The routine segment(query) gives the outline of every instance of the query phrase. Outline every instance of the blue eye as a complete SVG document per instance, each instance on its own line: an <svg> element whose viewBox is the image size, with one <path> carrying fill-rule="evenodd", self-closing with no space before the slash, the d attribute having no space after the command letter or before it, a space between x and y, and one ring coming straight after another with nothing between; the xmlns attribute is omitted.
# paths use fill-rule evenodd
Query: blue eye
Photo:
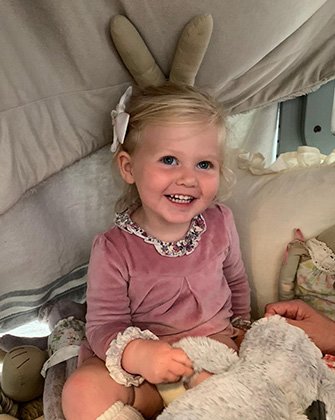
<svg viewBox="0 0 335 420"><path fill-rule="evenodd" d="M171 156L165 156L161 158L160 161L166 165L176 165L177 163L177 161L175 157Z"/></svg>
<svg viewBox="0 0 335 420"><path fill-rule="evenodd" d="M204 169L204 170L213 168L213 164L211 162L207 161L202 161L197 164L197 165L200 169Z"/></svg>

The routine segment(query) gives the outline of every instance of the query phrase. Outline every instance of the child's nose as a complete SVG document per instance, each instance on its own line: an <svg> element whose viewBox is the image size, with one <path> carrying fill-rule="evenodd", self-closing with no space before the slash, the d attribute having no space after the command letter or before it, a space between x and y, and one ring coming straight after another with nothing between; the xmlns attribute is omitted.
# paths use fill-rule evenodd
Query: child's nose
<svg viewBox="0 0 335 420"><path fill-rule="evenodd" d="M194 170L192 169L186 168L182 168L176 181L177 185L183 185L188 187L192 187L196 185L197 183L197 178Z"/></svg>

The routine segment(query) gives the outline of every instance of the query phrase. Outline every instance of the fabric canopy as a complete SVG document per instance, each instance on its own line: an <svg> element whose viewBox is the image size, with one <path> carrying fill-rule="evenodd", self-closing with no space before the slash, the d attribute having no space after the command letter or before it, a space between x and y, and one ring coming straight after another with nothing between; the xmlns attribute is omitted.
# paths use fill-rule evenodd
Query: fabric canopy
<svg viewBox="0 0 335 420"><path fill-rule="evenodd" d="M0 77L0 110L1 114L0 137L0 214L4 213L27 191L52 175L110 142L111 125L110 112L125 87L132 81L113 47L109 33L110 19L117 14L126 15L137 27L163 71L167 74L178 38L183 27L196 14L211 13L214 20L214 30L210 44L196 81L199 86L206 87L215 93L226 106L230 114L238 113L276 101L302 94L335 76L335 0L248 0L139 0L2 0L0 4L0 42L1 54Z"/></svg>

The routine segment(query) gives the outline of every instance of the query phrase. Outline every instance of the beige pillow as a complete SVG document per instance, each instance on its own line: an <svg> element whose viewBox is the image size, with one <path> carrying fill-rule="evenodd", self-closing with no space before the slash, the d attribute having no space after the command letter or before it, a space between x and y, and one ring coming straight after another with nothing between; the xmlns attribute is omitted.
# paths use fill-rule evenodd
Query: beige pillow
<svg viewBox="0 0 335 420"><path fill-rule="evenodd" d="M301 228L306 238L312 237L318 234L335 223L335 164L307 167L299 167L277 173L256 175L247 170L238 169L234 154L230 165L235 171L237 175L237 181L232 197L226 202L233 211L240 236L241 247L252 290L252 304L255 317L263 314L265 304L278 299L278 285L277 281L282 260L287 244L293 237L293 230L297 227Z"/></svg>

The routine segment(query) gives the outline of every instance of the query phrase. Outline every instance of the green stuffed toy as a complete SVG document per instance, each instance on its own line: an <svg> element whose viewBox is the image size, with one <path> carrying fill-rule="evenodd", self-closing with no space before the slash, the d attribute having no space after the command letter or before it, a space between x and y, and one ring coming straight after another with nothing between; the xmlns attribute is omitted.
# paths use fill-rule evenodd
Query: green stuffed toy
<svg viewBox="0 0 335 420"><path fill-rule="evenodd" d="M38 347L26 345L12 348L5 356L3 362L1 385L1 405L2 413L6 413L25 420L36 418L43 414L42 397L44 385L44 381L40 373L41 368L48 357L47 351L39 349Z"/></svg>
<svg viewBox="0 0 335 420"><path fill-rule="evenodd" d="M295 229L295 239L288 244L283 263L281 267L279 278L279 294L280 300L286 300L298 298L303 300L335 321L335 224L314 238L306 240L300 229Z"/></svg>

